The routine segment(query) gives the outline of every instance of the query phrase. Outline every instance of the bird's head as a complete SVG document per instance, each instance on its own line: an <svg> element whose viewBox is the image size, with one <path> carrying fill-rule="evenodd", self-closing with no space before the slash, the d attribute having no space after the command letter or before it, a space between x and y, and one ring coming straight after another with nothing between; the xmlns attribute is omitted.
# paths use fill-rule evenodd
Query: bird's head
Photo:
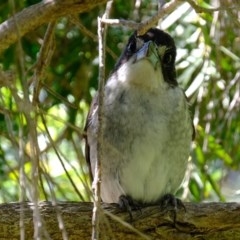
<svg viewBox="0 0 240 240"><path fill-rule="evenodd" d="M162 84L166 84L172 86L177 86L175 66L176 50L174 41L170 35L163 31L159 29L155 28L151 28L143 35L137 36L136 32L130 37L126 47L123 52L115 66L113 74L117 74L117 77L120 81L145 87L156 88Z"/></svg>

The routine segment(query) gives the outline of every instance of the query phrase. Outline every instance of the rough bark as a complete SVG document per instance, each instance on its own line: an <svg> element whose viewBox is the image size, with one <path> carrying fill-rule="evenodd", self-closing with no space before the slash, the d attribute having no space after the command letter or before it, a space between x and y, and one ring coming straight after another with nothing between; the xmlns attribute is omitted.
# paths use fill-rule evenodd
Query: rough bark
<svg viewBox="0 0 240 240"><path fill-rule="evenodd" d="M29 32L44 24L44 23L48 23L60 17L72 14L86 12L99 5L107 2L107 0L90 0L92 1L86 0L46 0L22 10L22 11L18 13L13 17L0 24L0 54L7 48L28 32Z"/></svg>
<svg viewBox="0 0 240 240"><path fill-rule="evenodd" d="M149 237L148 239L161 239L165 240L172 239L178 240L199 239L226 239L240 239L240 203L203 203L199 204L189 203L185 203L186 211L182 210L178 211L175 226L173 223L171 211L161 212L158 206L148 207L138 211L133 211L133 221L128 225L133 227ZM63 233L62 234L63 225L59 224L59 216L61 216L68 239L91 239L91 229L92 203L61 202L54 206L49 202L41 202L39 206L45 231L50 236L44 235L43 239L62 239ZM33 228L32 209L33 205L29 203L9 203L0 205L0 239L20 239L20 213L22 210L22 221L25 235L25 239L33 239ZM144 238L122 223L118 222L106 213L110 213L125 221L129 221L129 217L128 213L119 211L117 207L113 205L103 205L104 214L101 219L101 239L116 239L135 240Z"/></svg>

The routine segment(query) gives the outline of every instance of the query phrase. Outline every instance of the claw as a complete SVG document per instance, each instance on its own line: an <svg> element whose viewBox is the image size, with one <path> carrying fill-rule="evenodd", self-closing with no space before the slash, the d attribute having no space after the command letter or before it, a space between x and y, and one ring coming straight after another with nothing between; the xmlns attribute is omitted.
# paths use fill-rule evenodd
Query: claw
<svg viewBox="0 0 240 240"><path fill-rule="evenodd" d="M185 213L186 211L186 209L182 201L174 196L175 195L170 194L166 194L161 198L159 202L160 204L160 208L163 210L169 211L173 213L173 222L175 226L176 224L176 219L177 211L180 209L184 209Z"/></svg>
<svg viewBox="0 0 240 240"><path fill-rule="evenodd" d="M123 210L127 211L129 214L130 220L132 223L133 219L132 210L139 210L141 213L141 206L138 202L133 200L131 197L123 195L122 194L119 198L119 207Z"/></svg>

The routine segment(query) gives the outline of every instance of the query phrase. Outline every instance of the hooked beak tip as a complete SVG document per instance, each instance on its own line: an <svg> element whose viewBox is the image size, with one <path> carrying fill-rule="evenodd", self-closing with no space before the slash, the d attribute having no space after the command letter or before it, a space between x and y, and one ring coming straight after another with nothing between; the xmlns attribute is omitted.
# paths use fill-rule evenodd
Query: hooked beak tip
<svg viewBox="0 0 240 240"><path fill-rule="evenodd" d="M140 61L138 60L146 59L150 61L154 68L155 69L160 59L158 54L156 44L154 42L150 41L144 43L144 45L140 48L136 54L136 57L135 62Z"/></svg>

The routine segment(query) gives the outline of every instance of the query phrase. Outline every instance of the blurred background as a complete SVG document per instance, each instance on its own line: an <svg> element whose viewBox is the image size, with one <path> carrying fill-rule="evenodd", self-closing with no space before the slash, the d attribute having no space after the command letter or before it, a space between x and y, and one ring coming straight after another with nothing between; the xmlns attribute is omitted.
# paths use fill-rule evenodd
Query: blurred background
<svg viewBox="0 0 240 240"><path fill-rule="evenodd" d="M88 169L84 157L83 129L91 100L95 93L98 85L98 51L97 18L105 12L105 6L100 6L84 14L64 17L51 24L42 26L26 35L17 43L9 47L0 57L0 203L35 199L44 200L79 201L91 201L91 186ZM179 84L185 90L190 102L190 107L196 130L196 137L193 144L186 178L178 194L186 201L240 201L240 46L240 4L238 0L197 0L195 11L187 1L183 1L169 14L159 20L159 27L169 32L174 39L177 47L177 57L176 66ZM115 0L110 11L110 18L123 19L141 22L157 13L159 1L135 0L125 1ZM110 72L133 30L120 25L107 27L106 78ZM0 23L11 17L14 12L18 12L38 2L34 0L16 1L8 1L2 0L0 4ZM219 11L207 10L221 6Z"/></svg>

